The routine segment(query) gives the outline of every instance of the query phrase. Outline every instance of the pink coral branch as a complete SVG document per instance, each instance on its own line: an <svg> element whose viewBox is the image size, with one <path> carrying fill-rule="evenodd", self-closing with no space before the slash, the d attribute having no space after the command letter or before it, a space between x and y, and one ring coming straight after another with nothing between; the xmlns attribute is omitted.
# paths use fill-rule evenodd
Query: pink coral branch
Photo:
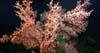
<svg viewBox="0 0 100 53"><path fill-rule="evenodd" d="M90 0L85 0L84 3L78 2L78 3L74 9L66 12L64 11L63 10L62 6L59 6L59 3L55 4L54 5L53 0L51 0L49 4L48 5L48 6L50 10L47 12L42 13L41 16L41 21L37 21L35 20L36 16L36 11L33 11L32 6L31 8L32 1L30 0L22 0L22 3L21 3L18 1L17 1L15 6L17 10L16 13L22 21L24 21L21 25L19 29L13 32L10 37L8 35L4 35L1 39L0 37L0 42L4 42L9 40L13 43L22 44L28 49L38 47L40 48L40 53L50 53L57 52L52 49L58 44L61 49L62 47L64 51L65 49L65 53L77 53L77 51L74 47L73 41L76 37L78 34L79 33L85 31L88 24L87 19L90 15L92 11L89 11L89 12L84 9L90 4L89 1ZM65 39L70 41L65 43L67 44L64 44L64 46L60 46L62 45L57 43L59 43L59 41L57 41L57 37L61 37L59 35L63 36L64 38ZM73 52L74 51L76 52Z"/></svg>

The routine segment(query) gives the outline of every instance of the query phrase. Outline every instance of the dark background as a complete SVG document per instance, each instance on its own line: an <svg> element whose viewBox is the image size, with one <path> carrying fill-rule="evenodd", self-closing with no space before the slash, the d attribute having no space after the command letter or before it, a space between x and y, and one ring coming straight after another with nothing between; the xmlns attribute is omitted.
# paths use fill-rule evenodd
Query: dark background
<svg viewBox="0 0 100 53"><path fill-rule="evenodd" d="M100 0L91 0L92 5L90 5L89 9L93 9L94 10L89 18L89 24L87 28L87 31L84 32L79 35L78 40L78 44L76 46L79 51L79 53L100 53L100 7L99 9L100 5ZM11 34L16 28L17 26L17 29L20 25L20 21L19 17L16 16L14 11L15 11L14 5L15 5L16 0L0 0L0 37L2 37L2 35L6 33L7 34ZM13 44L9 42L5 43L7 44L0 43L0 53L30 53L30 50L26 50L22 45L19 45ZM39 19L39 14L45 12L43 11L48 11L48 7L46 6L47 2L48 4L50 0L35 0L33 4L32 3L32 7L38 11L38 17ZM67 10L70 10L74 8L77 1L78 0L54 0L54 2L55 2L59 1L63 8Z"/></svg>

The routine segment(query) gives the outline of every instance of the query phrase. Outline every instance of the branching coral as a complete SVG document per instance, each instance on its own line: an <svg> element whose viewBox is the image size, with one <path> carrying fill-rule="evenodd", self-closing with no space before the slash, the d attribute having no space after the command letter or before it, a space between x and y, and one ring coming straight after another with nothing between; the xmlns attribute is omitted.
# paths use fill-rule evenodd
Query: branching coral
<svg viewBox="0 0 100 53"><path fill-rule="evenodd" d="M36 14L37 12L32 9L31 5L32 1L30 0L22 0L22 3L21 3L18 1L15 6L18 10L16 12L17 16L19 16L22 21L23 21L19 29L18 30L13 32L14 33L10 35L10 38L8 35L4 35L1 39L0 37L0 42L4 42L9 40L13 43L22 44L28 49L36 47L39 47L40 51L40 53L53 53L51 52L57 53L54 49L54 48L59 47L63 49L65 53L77 53L77 51L74 47L73 40L77 37L78 33L85 31L88 24L87 19L89 15L90 17L90 15L92 11L92 10L88 12L84 9L90 4L88 0L85 0L84 3L82 3L78 1L77 5L75 6L77 7L72 10L67 12L66 12L63 10L61 6L59 6L59 3L55 4L54 5L53 0L51 0L51 1L48 5L48 6L50 10L48 12L44 12L44 13L39 16L41 16L40 21L35 20L36 16ZM66 40L66 43L62 45L62 43L61 45L57 39L59 37L63 37L64 40Z"/></svg>

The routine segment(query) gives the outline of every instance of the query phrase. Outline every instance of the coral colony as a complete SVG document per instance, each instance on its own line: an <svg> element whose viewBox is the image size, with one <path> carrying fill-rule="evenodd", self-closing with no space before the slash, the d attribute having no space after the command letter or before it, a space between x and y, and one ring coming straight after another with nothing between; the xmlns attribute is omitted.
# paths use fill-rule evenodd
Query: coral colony
<svg viewBox="0 0 100 53"><path fill-rule="evenodd" d="M63 6L59 6L59 3L54 4L53 1L54 0L51 0L49 4L46 5L48 6L50 10L39 15L41 16L40 21L38 21L36 20L37 12L36 10L33 10L31 6L32 2L31 0L23 0L20 2L21 1L17 1L15 6L13 6L17 9L16 11L16 15L20 17L19 18L24 22L21 22L21 24L20 28L19 28L10 35L4 35L2 36L4 37L0 38L0 42L5 43L8 41L11 41L12 43L19 44L23 44L23 47L24 45L26 49L30 49L32 48L38 47L40 52L41 53L56 53L58 52L54 49L57 48L61 48L64 52L65 53L78 53L78 52L74 46L75 44L74 45L75 40L74 42L75 39L78 35L78 33L83 32L85 31L88 24L88 21L87 20L90 15L92 11L93 10L87 11L86 10L87 6L91 4L90 3L89 0L85 0L82 4L81 1L78 1L75 8L72 10L66 12L62 7ZM62 44L59 40L61 38L66 42ZM34 48L32 51L32 53L35 53Z"/></svg>

